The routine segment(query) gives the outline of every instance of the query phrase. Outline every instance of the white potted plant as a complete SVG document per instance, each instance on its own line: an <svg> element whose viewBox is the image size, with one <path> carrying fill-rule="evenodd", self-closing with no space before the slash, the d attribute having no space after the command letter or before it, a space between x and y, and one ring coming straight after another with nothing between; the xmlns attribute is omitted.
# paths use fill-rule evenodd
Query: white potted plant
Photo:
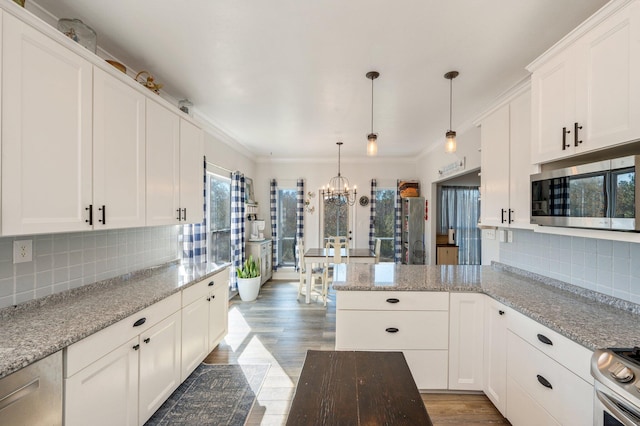
<svg viewBox="0 0 640 426"><path fill-rule="evenodd" d="M257 297L259 292L261 279L260 270L260 264L259 260L255 261L251 255L241 266L236 268L238 290L242 301L254 301Z"/></svg>

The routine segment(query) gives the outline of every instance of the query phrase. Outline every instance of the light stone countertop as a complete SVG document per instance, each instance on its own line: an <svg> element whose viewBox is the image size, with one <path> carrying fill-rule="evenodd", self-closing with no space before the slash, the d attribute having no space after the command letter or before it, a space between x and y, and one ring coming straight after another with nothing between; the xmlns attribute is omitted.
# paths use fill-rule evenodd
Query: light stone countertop
<svg viewBox="0 0 640 426"><path fill-rule="evenodd" d="M222 267L203 265L183 265L171 263L86 286L13 307L3 308L0 312L0 378L5 376L68 346L190 286L218 272Z"/></svg>
<svg viewBox="0 0 640 426"><path fill-rule="evenodd" d="M375 265L355 264L336 266L333 287L336 291L413 291L481 292L550 328L591 350L608 347L629 347L640 346L640 306L635 304L501 264L489 266L432 266L382 264Z"/></svg>

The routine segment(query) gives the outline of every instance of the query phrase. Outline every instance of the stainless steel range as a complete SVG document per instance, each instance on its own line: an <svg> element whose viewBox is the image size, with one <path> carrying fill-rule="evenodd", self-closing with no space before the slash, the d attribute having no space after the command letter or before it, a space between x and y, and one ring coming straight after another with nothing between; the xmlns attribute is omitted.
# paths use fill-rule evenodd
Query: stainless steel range
<svg viewBox="0 0 640 426"><path fill-rule="evenodd" d="M598 426L640 426L640 347L632 348L613 348L596 350L592 358L591 373L595 380L595 390L596 396L595 401L594 424Z"/></svg>

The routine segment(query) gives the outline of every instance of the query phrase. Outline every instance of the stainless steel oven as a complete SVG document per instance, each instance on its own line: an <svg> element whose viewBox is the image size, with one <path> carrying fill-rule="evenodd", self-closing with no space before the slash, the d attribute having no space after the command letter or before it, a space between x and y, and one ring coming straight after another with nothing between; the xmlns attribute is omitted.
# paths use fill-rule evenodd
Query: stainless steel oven
<svg viewBox="0 0 640 426"><path fill-rule="evenodd" d="M615 348L596 350L592 358L591 373L595 380L594 426L640 426L640 348L635 348Z"/></svg>
<svg viewBox="0 0 640 426"><path fill-rule="evenodd" d="M531 223L541 225L605 229L627 231L640 231L640 221L636 221L636 214L640 201L640 186L635 185L636 170L640 164L640 155L635 155L543 172L531 176Z"/></svg>

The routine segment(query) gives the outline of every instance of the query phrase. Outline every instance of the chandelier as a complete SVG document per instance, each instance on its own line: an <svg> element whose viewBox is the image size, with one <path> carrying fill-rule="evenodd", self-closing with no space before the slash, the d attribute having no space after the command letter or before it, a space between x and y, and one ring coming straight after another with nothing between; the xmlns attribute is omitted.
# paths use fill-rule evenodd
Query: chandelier
<svg viewBox="0 0 640 426"><path fill-rule="evenodd" d="M325 203L334 204L341 204L346 203L349 205L354 205L356 200L356 185L351 190L349 180L345 177L341 176L340 169L340 149L344 142L337 142L338 148L338 174L330 180L327 189L323 186L321 190L321 193Z"/></svg>

